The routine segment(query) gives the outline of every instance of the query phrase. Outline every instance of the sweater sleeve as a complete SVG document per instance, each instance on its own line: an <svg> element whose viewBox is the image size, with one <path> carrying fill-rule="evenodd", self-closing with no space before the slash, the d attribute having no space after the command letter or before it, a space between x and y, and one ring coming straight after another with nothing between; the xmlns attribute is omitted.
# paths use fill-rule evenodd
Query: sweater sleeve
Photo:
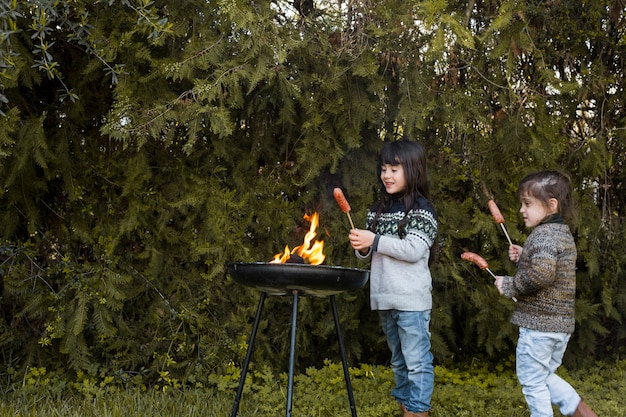
<svg viewBox="0 0 626 417"><path fill-rule="evenodd" d="M545 233L542 233L541 229L536 229L527 240L521 259L519 260L517 273L512 277L505 277L503 284L503 291L505 296L510 297L527 295L536 293L543 289L554 285L557 276L556 273L558 258L558 249L554 244L552 238Z"/></svg>
<svg viewBox="0 0 626 417"><path fill-rule="evenodd" d="M376 251L384 255L406 262L416 262L421 259L430 255L430 248L434 243L437 233L437 222L432 212L426 210L420 209L410 211L406 224L406 234L404 238L400 238L392 235L382 235L379 239Z"/></svg>
<svg viewBox="0 0 626 417"><path fill-rule="evenodd" d="M365 260L370 258L373 251L372 252L372 248L369 248L366 254L362 254L359 250L355 250L355 255L360 259Z"/></svg>
<svg viewBox="0 0 626 417"><path fill-rule="evenodd" d="M424 241L414 236L407 235L404 239L390 236L381 236L378 246L377 252L405 262L416 262L423 257L429 254L429 248Z"/></svg>

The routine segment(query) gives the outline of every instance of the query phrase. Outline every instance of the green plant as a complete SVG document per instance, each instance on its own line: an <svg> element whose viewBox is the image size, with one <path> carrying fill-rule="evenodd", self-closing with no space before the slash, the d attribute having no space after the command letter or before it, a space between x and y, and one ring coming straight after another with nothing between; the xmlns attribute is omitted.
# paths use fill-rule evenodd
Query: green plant
<svg viewBox="0 0 626 417"><path fill-rule="evenodd" d="M165 415L197 417L222 417L230 414L240 373L237 367L228 366L225 374L212 374L199 379L195 385L165 390L161 387L131 386L122 383L118 378L79 376L75 382L68 382L39 368L30 370L24 377L24 381L5 386L0 402L0 417L28 416L33 417L127 417ZM436 382L433 400L433 417L483 416L504 417L528 417L528 411L509 359L500 364L492 363L478 358L468 364L436 366ZM310 368L295 377L293 415L304 417L351 416L341 364L327 360L323 368ZM560 373L583 395L599 416L626 417L626 401L622 394L626 388L626 363L622 360L610 363L589 363L581 369L562 369ZM391 369L375 364L349 368L359 417L395 416L399 408L389 395L393 382ZM240 417L272 417L285 414L286 374L275 374L267 367L260 367L249 374L239 410Z"/></svg>

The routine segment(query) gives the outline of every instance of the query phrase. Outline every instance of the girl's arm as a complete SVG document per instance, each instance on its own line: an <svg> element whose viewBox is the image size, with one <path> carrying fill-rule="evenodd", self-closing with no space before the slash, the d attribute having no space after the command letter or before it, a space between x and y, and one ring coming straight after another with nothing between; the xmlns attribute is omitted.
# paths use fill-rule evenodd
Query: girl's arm
<svg viewBox="0 0 626 417"><path fill-rule="evenodd" d="M524 267L519 269L512 279L511 286L517 294L532 294L537 292L546 287L553 285L556 278L556 268L557 262L556 255L546 251L535 253L528 261L524 263Z"/></svg>
<svg viewBox="0 0 626 417"><path fill-rule="evenodd" d="M432 245L432 241L422 236L418 236L413 234L409 234L404 238L400 238L389 236L380 236L376 250L378 252L384 255L389 256L402 261L409 262L416 262L421 259L430 255L430 246Z"/></svg>
<svg viewBox="0 0 626 417"><path fill-rule="evenodd" d="M349 239L352 247L358 252L361 257L367 257L374 251L407 262L416 262L423 257L430 255L430 247L425 238L412 234L407 235L404 239L390 236L383 236L377 235L370 231L358 229L352 229L349 235Z"/></svg>
<svg viewBox="0 0 626 417"><path fill-rule="evenodd" d="M537 292L544 288L554 285L559 254L553 236L546 232L535 229L531 234L527 240L523 250L523 255L519 260L517 273L512 277L505 277L502 284L504 295L509 296L532 294Z"/></svg>
<svg viewBox="0 0 626 417"><path fill-rule="evenodd" d="M437 222L435 217L431 212L424 210L420 210L410 213L406 223L406 235L402 238L386 235L380 236L377 245L375 245L375 250L382 254L407 262L415 262L426 257L427 260L430 255L430 248L435 242L437 235Z"/></svg>

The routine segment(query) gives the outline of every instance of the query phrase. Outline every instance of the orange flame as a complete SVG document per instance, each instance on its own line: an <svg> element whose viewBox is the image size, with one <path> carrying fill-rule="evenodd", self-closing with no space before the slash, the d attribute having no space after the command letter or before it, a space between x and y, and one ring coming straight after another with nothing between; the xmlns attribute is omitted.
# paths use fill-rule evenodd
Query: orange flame
<svg viewBox="0 0 626 417"><path fill-rule="evenodd" d="M311 215L304 214L304 219L310 222L310 229L305 235L303 244L294 248L292 251L287 244L283 252L275 255L271 263L286 263L290 258L292 254L294 254L301 257L305 263L317 265L321 264L324 260L323 248L324 242L319 240L313 241L316 236L316 232L319 222L319 214L316 212Z"/></svg>

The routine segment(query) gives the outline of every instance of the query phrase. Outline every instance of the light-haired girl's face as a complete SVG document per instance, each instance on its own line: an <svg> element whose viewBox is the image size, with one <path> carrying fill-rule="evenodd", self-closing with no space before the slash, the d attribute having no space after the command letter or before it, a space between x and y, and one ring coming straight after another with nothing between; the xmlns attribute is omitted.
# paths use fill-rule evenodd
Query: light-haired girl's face
<svg viewBox="0 0 626 417"><path fill-rule="evenodd" d="M532 196L525 194L520 197L521 204L520 213L521 213L526 227L531 228L535 227L548 216L555 213L555 211L551 211L549 207L540 200Z"/></svg>
<svg viewBox="0 0 626 417"><path fill-rule="evenodd" d="M407 186L406 178L404 172L403 165L401 164L396 165L388 164L383 164L381 168L381 172L380 177L383 184L388 194L392 195L393 194L401 193L405 191Z"/></svg>

